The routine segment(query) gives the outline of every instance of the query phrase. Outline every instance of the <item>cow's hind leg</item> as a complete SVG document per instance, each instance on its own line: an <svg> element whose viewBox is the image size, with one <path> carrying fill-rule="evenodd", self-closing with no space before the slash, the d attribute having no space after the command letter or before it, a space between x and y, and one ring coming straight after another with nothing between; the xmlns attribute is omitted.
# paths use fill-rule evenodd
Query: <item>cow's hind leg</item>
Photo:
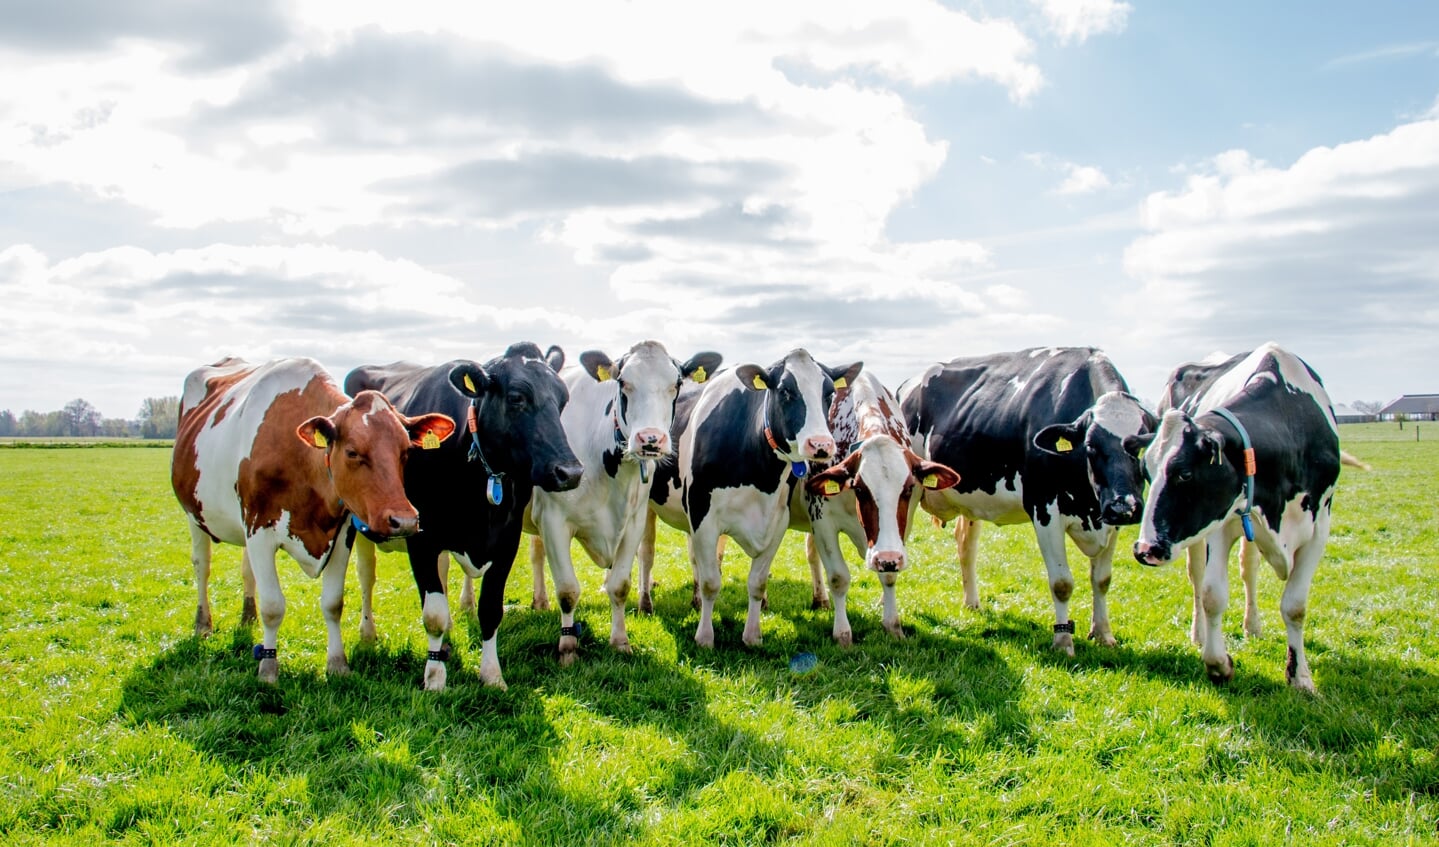
<svg viewBox="0 0 1439 847"><path fill-rule="evenodd" d="M1314 693L1316 689L1307 661L1303 639L1308 597L1313 578L1327 542L1330 516L1328 510L1321 510L1319 520L1321 524L1316 530L1315 536L1296 551L1292 568L1285 583L1281 598L1281 613L1285 624L1288 647L1285 673L1287 682L1298 690Z"/></svg>
<svg viewBox="0 0 1439 847"><path fill-rule="evenodd" d="M1257 602L1258 578L1261 562L1261 554L1257 544L1241 539L1240 544L1240 569L1245 591L1246 604L1243 622L1244 631L1247 637L1258 638L1261 634L1260 614Z"/></svg>
<svg viewBox="0 0 1439 847"><path fill-rule="evenodd" d="M257 655L259 661L257 674L262 682L274 684L278 679L277 646L278 629L285 615L286 603L276 570L276 548L266 541L253 537L247 540L247 548L255 577L260 620L262 627L262 638Z"/></svg>
<svg viewBox="0 0 1439 847"><path fill-rule="evenodd" d="M1049 525L1042 525L1037 520L1033 523L1041 553L1046 567L1054 608L1054 632L1052 648L1070 656L1074 655L1073 633L1075 628L1069 617L1068 607L1074 586L1073 576L1068 563L1064 529L1061 524L1061 518L1057 513L1051 515Z"/></svg>
<svg viewBox="0 0 1439 847"><path fill-rule="evenodd" d="M244 626L251 626L257 621L258 615L256 597L256 583L253 569L250 562L248 548L242 548L241 565L242 587L243 597L240 624Z"/></svg>
<svg viewBox="0 0 1439 847"><path fill-rule="evenodd" d="M977 585L976 563L978 542L980 534L980 524L976 520L961 516L957 518L954 533L961 572L965 606L974 610L980 608L980 602Z"/></svg>
<svg viewBox="0 0 1439 847"><path fill-rule="evenodd" d="M851 582L851 575L843 554L838 535L832 530L821 525L814 528L814 532L809 536L809 541L816 549L818 557L823 563L828 579L830 597L833 608L833 620L832 637L839 645L847 647L853 643L852 627L847 616L847 592ZM758 635L758 616L756 615L756 635Z"/></svg>
<svg viewBox="0 0 1439 847"><path fill-rule="evenodd" d="M373 593L376 576L376 546L362 535L357 535L355 543L355 554L357 575L361 596L360 639L364 642L372 642L377 639L373 610Z"/></svg>
<svg viewBox="0 0 1439 847"><path fill-rule="evenodd" d="M213 619L208 589L211 570L212 552L211 539L207 533L192 521L189 527L192 541L191 556L197 594L197 606L194 623L194 634L199 637L208 637L213 631Z"/></svg>
<svg viewBox="0 0 1439 847"><path fill-rule="evenodd" d="M637 551L639 569L640 593L638 604L639 611L644 614L652 614L654 610L652 597L653 587L653 573L657 517L653 511L646 507L644 519L643 532Z"/></svg>
<svg viewBox="0 0 1439 847"><path fill-rule="evenodd" d="M830 603L825 591L823 578L821 572L822 562L816 546L815 533L806 534L805 540L806 556L810 570L812 593L811 608L817 610L830 608Z"/></svg>
<svg viewBox="0 0 1439 847"><path fill-rule="evenodd" d="M546 548L544 538L537 534L530 537L529 552L533 586L531 608L535 610L548 610L550 606L545 581Z"/></svg>

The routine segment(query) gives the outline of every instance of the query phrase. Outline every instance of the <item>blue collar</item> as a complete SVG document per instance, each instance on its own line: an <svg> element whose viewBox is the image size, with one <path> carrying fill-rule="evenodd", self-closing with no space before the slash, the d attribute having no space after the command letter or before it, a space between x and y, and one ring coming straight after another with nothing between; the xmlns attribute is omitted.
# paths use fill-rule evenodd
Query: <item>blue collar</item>
<svg viewBox="0 0 1439 847"><path fill-rule="evenodd" d="M1235 512L1240 516L1245 538L1249 541L1254 541L1254 533L1250 513L1253 507L1255 478L1257 467L1255 452L1246 429L1228 409L1219 407L1211 410L1217 415L1229 422L1239 434L1243 450L1245 479L1245 504L1243 509Z"/></svg>

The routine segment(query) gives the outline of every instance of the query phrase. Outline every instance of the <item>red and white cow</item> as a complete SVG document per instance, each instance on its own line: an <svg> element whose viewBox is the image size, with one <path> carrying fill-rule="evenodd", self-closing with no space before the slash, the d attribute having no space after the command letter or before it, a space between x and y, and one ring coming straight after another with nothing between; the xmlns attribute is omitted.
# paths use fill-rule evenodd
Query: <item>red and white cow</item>
<svg viewBox="0 0 1439 847"><path fill-rule="evenodd" d="M810 477L791 499L791 528L813 533L807 543L817 604L823 597L815 561L823 562L834 610L833 638L843 646L852 643L852 631L847 617L846 596L851 577L839 543L840 533L847 535L857 548L865 551L865 565L879 575L883 592L883 626L895 638L905 637L899 623L895 590L897 576L908 564L905 547L908 525L919 505L919 490L951 488L959 482L959 475L943 464L922 459L909 450L907 427L896 398L870 372L862 372L846 385L837 385L828 421L841 462Z"/></svg>
<svg viewBox="0 0 1439 847"><path fill-rule="evenodd" d="M327 673L348 673L340 631L345 572L356 530L380 538L407 536L418 529L418 514L404 494L403 473L409 448L436 445L455 429L454 420L441 414L404 418L381 394L367 390L350 400L317 362L305 358L281 359L258 365L232 358L190 372L185 381L172 463L172 487L189 520L198 597L196 635L208 635L213 625L208 593L212 540L244 547L246 610L254 613L256 595L264 636L255 651L261 681L277 681L277 632L286 611L276 567L276 552L286 550L310 578L323 577L321 604L327 628Z"/></svg>

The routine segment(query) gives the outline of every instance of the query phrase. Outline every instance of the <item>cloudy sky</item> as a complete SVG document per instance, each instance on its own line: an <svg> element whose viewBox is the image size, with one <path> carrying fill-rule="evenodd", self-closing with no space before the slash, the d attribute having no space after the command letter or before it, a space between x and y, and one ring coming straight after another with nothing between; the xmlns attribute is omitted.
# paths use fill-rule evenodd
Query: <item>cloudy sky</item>
<svg viewBox="0 0 1439 847"><path fill-rule="evenodd" d="M516 339L617 354L643 338L658 338L681 358L701 348L764 364L801 345L832 365L860 358L892 385L939 359L1038 345L1098 345L1108 350L1139 395L1154 397L1173 364L1276 339L1312 362L1339 402L1439 389L1439 5L1401 2L1276 4L1035 0L730 3L614 2L481 4L312 0L201 4L181 0L0 2L0 408L50 410L83 396L108 416L133 417L143 397L177 394L186 371L223 356L313 355L339 376L358 363L492 357Z"/></svg>

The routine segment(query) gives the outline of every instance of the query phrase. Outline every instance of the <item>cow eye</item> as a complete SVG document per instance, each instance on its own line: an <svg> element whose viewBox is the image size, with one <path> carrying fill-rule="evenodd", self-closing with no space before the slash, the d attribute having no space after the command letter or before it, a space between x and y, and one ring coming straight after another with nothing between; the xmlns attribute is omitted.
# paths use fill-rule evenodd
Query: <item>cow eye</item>
<svg viewBox="0 0 1439 847"><path fill-rule="evenodd" d="M1176 480L1180 482L1188 482L1192 480L1193 476L1192 472L1188 470L1183 470L1176 474Z"/></svg>
<svg viewBox="0 0 1439 847"><path fill-rule="evenodd" d="M506 398L508 403L513 406L519 406L524 404L524 396L518 392L509 392Z"/></svg>
<svg viewBox="0 0 1439 847"><path fill-rule="evenodd" d="M347 458L352 459L358 459L359 455L358 451L352 448L346 448L346 454Z"/></svg>

